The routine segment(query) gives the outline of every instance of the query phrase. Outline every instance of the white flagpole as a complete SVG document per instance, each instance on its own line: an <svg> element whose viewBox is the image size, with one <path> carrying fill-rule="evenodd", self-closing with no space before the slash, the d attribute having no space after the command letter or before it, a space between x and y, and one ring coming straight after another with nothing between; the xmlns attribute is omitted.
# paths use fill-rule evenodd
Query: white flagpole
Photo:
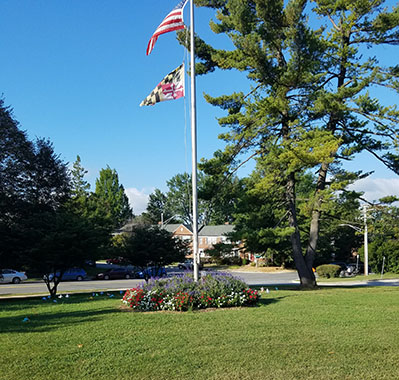
<svg viewBox="0 0 399 380"><path fill-rule="evenodd" d="M198 205L197 194L197 143L196 120L196 92L195 69L194 35L194 0L190 0L190 55L191 93L191 134L192 156L192 199L193 219L192 223L193 235L193 245L194 281L198 281L199 277L199 266L198 243L198 213L197 209Z"/></svg>

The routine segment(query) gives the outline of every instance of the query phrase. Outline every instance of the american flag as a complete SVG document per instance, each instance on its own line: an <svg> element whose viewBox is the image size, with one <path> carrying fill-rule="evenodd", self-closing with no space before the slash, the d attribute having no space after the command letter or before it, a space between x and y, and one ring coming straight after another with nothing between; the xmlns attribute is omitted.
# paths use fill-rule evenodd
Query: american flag
<svg viewBox="0 0 399 380"><path fill-rule="evenodd" d="M158 36L165 33L183 29L185 28L183 21L183 11L184 7L189 0L183 0L168 14L162 22L157 28L153 34L148 44L146 54L149 55L153 49L154 46L158 38Z"/></svg>

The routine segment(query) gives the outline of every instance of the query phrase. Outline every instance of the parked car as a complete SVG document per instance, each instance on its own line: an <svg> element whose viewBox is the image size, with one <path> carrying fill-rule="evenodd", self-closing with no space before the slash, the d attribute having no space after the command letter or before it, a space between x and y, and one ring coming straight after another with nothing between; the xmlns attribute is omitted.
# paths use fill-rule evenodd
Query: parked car
<svg viewBox="0 0 399 380"><path fill-rule="evenodd" d="M123 257L114 257L116 258L112 258L106 259L106 263L108 264L123 265L128 265L129 263L129 261Z"/></svg>
<svg viewBox="0 0 399 380"><path fill-rule="evenodd" d="M76 280L77 281L81 281L85 279L87 279L87 274L85 270L81 268L68 268L63 274L61 278L61 281L72 281ZM54 274L50 274L49 276L49 280L52 281L54 276ZM60 273L58 270L55 274L55 277L60 277Z"/></svg>
<svg viewBox="0 0 399 380"><path fill-rule="evenodd" d="M115 279L128 279L136 277L134 276L136 275L132 271L125 268L111 268L113 269L109 269L104 272L100 273L97 274L97 279L102 279L106 280Z"/></svg>
<svg viewBox="0 0 399 380"><path fill-rule="evenodd" d="M153 267L149 267L142 271L138 271L137 273L137 277L142 279L146 278L157 277L163 277L167 275L167 273L165 267L159 267L151 266Z"/></svg>
<svg viewBox="0 0 399 380"><path fill-rule="evenodd" d="M85 265L92 267L96 267L96 261L94 260L85 260Z"/></svg>
<svg viewBox="0 0 399 380"><path fill-rule="evenodd" d="M25 272L21 272L11 269L2 269L4 270L0 270L0 283L12 283L17 284L27 279Z"/></svg>
<svg viewBox="0 0 399 380"><path fill-rule="evenodd" d="M178 264L178 268L182 270L193 270L194 266L193 260L191 259L189 259L183 262ZM199 269L202 269L202 265L200 262L199 267Z"/></svg>
<svg viewBox="0 0 399 380"><path fill-rule="evenodd" d="M329 264L337 265L341 267L340 276L341 277L351 277L355 276L359 274L363 274L364 272L364 264L362 263L357 263L359 264L354 263L334 262ZM369 265L369 273L371 273L371 270Z"/></svg>
<svg viewBox="0 0 399 380"><path fill-rule="evenodd" d="M364 274L364 263L357 263L359 264L353 263L348 263L347 266L346 273L353 275ZM371 269L369 265L368 269L368 273L371 273Z"/></svg>

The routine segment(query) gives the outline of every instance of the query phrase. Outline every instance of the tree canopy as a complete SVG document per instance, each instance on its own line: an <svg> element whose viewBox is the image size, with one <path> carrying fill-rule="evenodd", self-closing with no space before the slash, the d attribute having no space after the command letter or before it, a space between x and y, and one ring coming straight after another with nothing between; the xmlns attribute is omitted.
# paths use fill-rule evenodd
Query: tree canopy
<svg viewBox="0 0 399 380"><path fill-rule="evenodd" d="M31 240L27 238L27 232L36 231L37 223L27 223L27 221L40 220L46 215L56 212L69 197L70 189L69 174L67 168L67 164L63 162L55 152L50 140L38 139L34 142L30 141L25 132L20 130L18 122L13 118L11 109L4 106L4 101L0 99L0 211L0 230L2 238L0 242L0 267L6 265L22 265L26 252L37 242L37 238Z"/></svg>
<svg viewBox="0 0 399 380"><path fill-rule="evenodd" d="M124 189L123 185L119 183L119 178L116 170L107 166L107 168L101 170L96 181L95 190L92 196L92 205L94 210L94 214L103 219L107 223L110 228L114 230L120 227L132 217L133 213L129 203L129 201Z"/></svg>
<svg viewBox="0 0 399 380"><path fill-rule="evenodd" d="M178 239L173 238L172 234L167 231L156 226L135 226L131 233L122 235L121 241L119 241L120 251L125 259L134 265L143 269L149 266L161 267L175 262L182 261L188 253L187 247L183 242Z"/></svg>
<svg viewBox="0 0 399 380"><path fill-rule="evenodd" d="M227 144L225 151L214 158L213 163L235 170L240 166L240 157L256 158L264 173L259 184L265 192L280 193L287 212L287 218L291 231L292 255L303 286L312 287L316 285L312 269L319 237L321 214L325 211L331 193L343 188L361 173L347 173L338 165L344 160L352 159L358 152L367 151L398 174L398 155L394 153L398 134L398 113L396 106L384 105L371 92L376 87L398 90L398 66L384 66L378 62L372 48L379 45L398 44L398 5L391 10L382 7L385 1L378 0L367 2L360 0L351 1L315 0L311 4L304 0L291 0L287 2L276 0L226 0L222 1L198 0L197 5L216 9L217 22L211 21L210 26L215 33L227 35L234 46L233 50L216 49L197 37L196 52L200 61L197 66L197 73L206 73L218 68L224 70L235 69L245 73L253 86L249 93L238 92L214 97L206 95L208 102L225 110L228 114L218 120L227 131L220 136ZM318 177L314 184L305 252L299 228L296 185L300 174L308 169L317 170ZM320 22L309 23L310 16L320 16ZM184 43L183 31L179 38ZM331 177L327 182L327 172Z"/></svg>

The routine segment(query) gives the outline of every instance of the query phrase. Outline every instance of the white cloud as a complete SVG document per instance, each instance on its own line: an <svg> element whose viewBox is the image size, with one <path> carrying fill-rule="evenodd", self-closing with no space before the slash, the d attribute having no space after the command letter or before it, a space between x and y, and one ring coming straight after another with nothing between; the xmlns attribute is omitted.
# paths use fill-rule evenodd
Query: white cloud
<svg viewBox="0 0 399 380"><path fill-rule="evenodd" d="M128 188L124 190L126 194L129 199L129 202L132 208L133 208L133 212L135 215L139 215L146 210L147 205L149 197L149 196L154 190L153 188L149 189L141 189L141 190L134 188Z"/></svg>
<svg viewBox="0 0 399 380"><path fill-rule="evenodd" d="M360 191L364 192L364 198L371 202L376 201L381 198L385 196L392 195L399 196L399 178L371 178L369 177L355 182L354 184L349 187L351 190Z"/></svg>

